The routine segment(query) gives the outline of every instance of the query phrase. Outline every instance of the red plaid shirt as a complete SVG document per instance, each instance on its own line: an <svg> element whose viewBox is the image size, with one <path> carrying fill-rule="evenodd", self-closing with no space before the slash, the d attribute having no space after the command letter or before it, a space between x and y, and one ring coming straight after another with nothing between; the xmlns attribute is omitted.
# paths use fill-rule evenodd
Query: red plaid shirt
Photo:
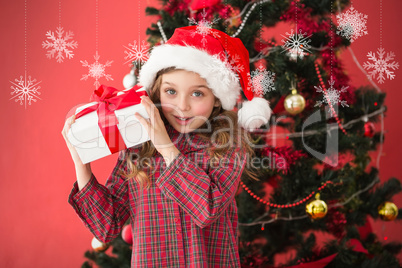
<svg viewBox="0 0 402 268"><path fill-rule="evenodd" d="M158 154L153 158L155 166L153 172L148 174L153 182L149 189L141 189L134 179L129 180L117 174L119 170L127 170L124 159L124 151L120 153L116 166L103 187L93 175L85 187L79 192L76 181L69 197L69 202L86 226L99 241L108 242L118 236L125 222L130 216L133 233L133 239L131 267L240 267L237 232L238 228L237 208L234 197L246 160L245 152L237 147L231 147L218 162L212 163L207 149L210 144L193 134L181 134L168 126L167 128L169 135L181 153L166 168L163 158ZM136 148L129 148L128 152L135 152Z"/></svg>

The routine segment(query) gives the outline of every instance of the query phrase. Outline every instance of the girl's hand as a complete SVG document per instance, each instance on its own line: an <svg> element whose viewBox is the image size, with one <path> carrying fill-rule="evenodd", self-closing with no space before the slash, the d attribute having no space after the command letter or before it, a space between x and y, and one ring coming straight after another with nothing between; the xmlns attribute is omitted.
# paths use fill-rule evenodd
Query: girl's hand
<svg viewBox="0 0 402 268"><path fill-rule="evenodd" d="M141 102L144 106L150 118L149 121L142 117L140 114L136 113L135 116L146 129L150 138L156 149L164 158L167 165L168 166L173 159L179 154L178 150L172 142L167 132L163 121L160 116L159 111L155 105L148 96L143 96Z"/></svg>
<svg viewBox="0 0 402 268"><path fill-rule="evenodd" d="M84 188L86 184L90 181L92 174L90 163L84 164L82 162L75 148L69 141L67 137L67 134L72 124L74 123L75 119L75 115L74 115L66 119L62 132L61 131L63 138L64 138L71 155L75 165L77 179L78 189L80 190Z"/></svg>
<svg viewBox="0 0 402 268"><path fill-rule="evenodd" d="M72 125L75 121L75 115L72 116L66 119L65 124L61 133L63 137L64 138L71 155L73 160L76 165L83 165L81 160L75 148L69 141L67 137L67 134Z"/></svg>

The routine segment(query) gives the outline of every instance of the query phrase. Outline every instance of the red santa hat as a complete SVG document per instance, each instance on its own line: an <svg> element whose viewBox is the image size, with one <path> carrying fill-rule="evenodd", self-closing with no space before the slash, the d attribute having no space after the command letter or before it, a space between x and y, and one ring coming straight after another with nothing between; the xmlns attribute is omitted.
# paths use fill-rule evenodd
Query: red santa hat
<svg viewBox="0 0 402 268"><path fill-rule="evenodd" d="M176 29L172 37L164 44L154 47L147 62L142 67L139 74L139 82L148 92L156 77L157 72L168 67L173 67L197 73L206 80L209 87L222 104L222 108L226 110L232 110L235 106L241 90L243 90L244 94L248 100L243 103L242 107L238 112L239 123L244 129L253 130L267 123L271 115L271 110L267 101L261 96L255 96L253 92L253 88L250 75L249 64L249 54L240 39L231 37L223 32L212 28L203 28L199 26L189 26Z"/></svg>

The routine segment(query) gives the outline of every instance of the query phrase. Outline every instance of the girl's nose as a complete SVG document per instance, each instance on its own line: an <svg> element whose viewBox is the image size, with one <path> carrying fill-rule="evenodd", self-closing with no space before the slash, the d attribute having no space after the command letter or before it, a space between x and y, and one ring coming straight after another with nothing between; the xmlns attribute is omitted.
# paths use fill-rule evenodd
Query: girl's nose
<svg viewBox="0 0 402 268"><path fill-rule="evenodd" d="M178 108L182 111L188 111L190 108L189 102L188 102L187 98L183 96L183 97L179 99L178 106Z"/></svg>

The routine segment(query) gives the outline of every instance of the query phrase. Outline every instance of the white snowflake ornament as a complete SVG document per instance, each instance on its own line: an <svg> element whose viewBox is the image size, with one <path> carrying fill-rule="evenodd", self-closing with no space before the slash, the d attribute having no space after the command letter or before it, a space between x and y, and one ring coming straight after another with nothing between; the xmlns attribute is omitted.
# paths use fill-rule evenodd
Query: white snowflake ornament
<svg viewBox="0 0 402 268"><path fill-rule="evenodd" d="M133 44L129 44L128 47L124 46L127 50L123 52L127 55L123 58L127 61L123 64L129 63L130 68L132 66L132 62L136 62L139 65L144 63L148 60L149 56L150 45L143 40L141 45L134 40Z"/></svg>
<svg viewBox="0 0 402 268"><path fill-rule="evenodd" d="M378 60L375 54L371 51L367 54L369 61L363 63L363 68L367 70L372 70L368 72L368 77L371 79L375 79L375 77L378 73L377 81L381 84L384 83L385 78L384 73L388 79L392 80L395 76L394 72L390 69L395 70L399 68L399 63L391 60L394 60L395 55L392 51L386 54L384 58L385 53L384 48L380 47L377 52L378 56Z"/></svg>
<svg viewBox="0 0 402 268"><path fill-rule="evenodd" d="M368 34L366 25L368 16L359 12L355 10L353 6L346 12L338 14L336 17L338 22L338 28L336 32L337 34L342 36L349 40L353 43L357 38Z"/></svg>
<svg viewBox="0 0 402 268"><path fill-rule="evenodd" d="M56 61L59 63L63 62L64 58L72 59L74 55L72 50L78 47L77 41L72 40L74 35L72 31L65 32L62 27L57 27L55 32L47 31L46 35L49 40L43 41L42 46L43 48L48 49L46 56L50 59L52 58L56 58Z"/></svg>
<svg viewBox="0 0 402 268"><path fill-rule="evenodd" d="M25 76L20 76L20 79L15 79L15 82L10 81L12 84L11 89L13 89L13 92L11 92L11 95L16 95L9 99L14 99L16 103L17 102L19 101L22 106L25 102L25 110L27 106L27 101L30 106L32 102L36 102L39 97L38 97L41 93L38 91L41 87L38 85L42 82L41 81L37 82L36 79L32 79L31 76L27 76L25 72Z"/></svg>
<svg viewBox="0 0 402 268"><path fill-rule="evenodd" d="M307 52L312 52L308 49L312 47L308 43L312 41L308 38L312 35L306 36L304 36L308 34L306 33L303 34L301 28L297 34L297 28L294 34L292 28L290 33L286 32L287 36L281 35L286 39L282 39L283 44L282 46L284 50L283 52L287 51L289 56L293 60L297 60L297 58L303 59L303 57L308 54Z"/></svg>
<svg viewBox="0 0 402 268"><path fill-rule="evenodd" d="M88 67L89 71L88 74L81 76L83 77L79 80L86 80L90 77L94 78L95 80L94 84L96 89L100 86L99 79L103 77L108 81L113 79L110 74L106 74L105 69L107 68L105 67L110 67L113 62L114 61L108 61L104 64L99 63L98 61L100 57L97 51L96 50L96 54L94 56L95 62L91 64L89 64L86 60L84 61L79 61L81 62L83 67Z"/></svg>
<svg viewBox="0 0 402 268"><path fill-rule="evenodd" d="M225 62L226 66L232 70L233 72L237 74L237 73L242 72L244 71L244 67L240 62L241 60L239 55L238 54L234 54L231 58L226 57Z"/></svg>
<svg viewBox="0 0 402 268"><path fill-rule="evenodd" d="M275 73L266 70L265 68L260 67L255 70L251 72L251 79L253 87L253 92L258 96L262 96L269 92L273 90L275 90L274 81L275 77Z"/></svg>
<svg viewBox="0 0 402 268"><path fill-rule="evenodd" d="M228 57L222 53L219 53L212 56L213 60L206 66L208 70L211 75L219 77L218 79L228 86L234 83L239 81L238 73L239 73L244 71L244 66L240 62L240 56L236 54L231 58Z"/></svg>
<svg viewBox="0 0 402 268"><path fill-rule="evenodd" d="M211 31L213 23L214 24L218 22L219 18L214 19L212 22L205 19L207 14L204 8L202 14L201 12L202 18L202 20L197 22L194 18L188 18L191 24L197 25L196 29L196 33L200 34L202 35L202 39L201 41L203 45L204 46L205 46L207 41L205 37L207 35L208 35L212 34L214 37L218 37L219 35L218 33Z"/></svg>
<svg viewBox="0 0 402 268"><path fill-rule="evenodd" d="M323 104L327 104L331 106L332 107L339 104L343 107L349 107L349 106L345 100L341 100L341 93L346 92L349 86L344 86L339 90L335 89L334 86L335 81L331 75L331 78L329 82L330 88L326 90L324 90L321 86L317 86L319 87L313 86L316 88L316 92L321 93L322 91L323 95L323 99L317 102L315 106L316 107L317 106L321 107ZM334 116L333 111L335 110L331 109L328 109L328 113L329 112L331 116Z"/></svg>

